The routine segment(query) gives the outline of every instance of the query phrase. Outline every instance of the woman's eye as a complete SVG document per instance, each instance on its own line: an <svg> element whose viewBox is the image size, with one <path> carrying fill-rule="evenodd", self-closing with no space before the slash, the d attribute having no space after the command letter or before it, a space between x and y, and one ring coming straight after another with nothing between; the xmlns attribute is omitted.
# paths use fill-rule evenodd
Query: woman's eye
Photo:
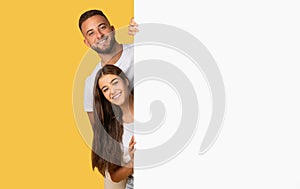
<svg viewBox="0 0 300 189"><path fill-rule="evenodd" d="M101 90L103 91L102 92L104 93L109 89L105 88Z"/></svg>
<svg viewBox="0 0 300 189"><path fill-rule="evenodd" d="M111 84L115 85L118 84L118 81L116 80Z"/></svg>

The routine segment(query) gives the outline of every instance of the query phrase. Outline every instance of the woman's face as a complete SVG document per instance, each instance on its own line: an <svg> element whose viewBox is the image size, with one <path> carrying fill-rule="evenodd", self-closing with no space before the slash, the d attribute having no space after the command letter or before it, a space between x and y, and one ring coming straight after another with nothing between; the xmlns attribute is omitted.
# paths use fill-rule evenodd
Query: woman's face
<svg viewBox="0 0 300 189"><path fill-rule="evenodd" d="M129 93L129 89L128 91L129 84L128 80L125 81L120 77L116 75L110 74L106 74L101 77L98 82L99 87L106 99L113 104L120 106L124 104L124 103L128 101Z"/></svg>

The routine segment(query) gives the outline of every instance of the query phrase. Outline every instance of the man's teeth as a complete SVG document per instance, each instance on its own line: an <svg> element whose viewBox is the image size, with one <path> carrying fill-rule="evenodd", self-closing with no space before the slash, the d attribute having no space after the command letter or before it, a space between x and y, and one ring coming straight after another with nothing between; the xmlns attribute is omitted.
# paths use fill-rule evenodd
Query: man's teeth
<svg viewBox="0 0 300 189"><path fill-rule="evenodd" d="M105 38L99 41L98 40L98 44L104 43L107 39L108 38Z"/></svg>

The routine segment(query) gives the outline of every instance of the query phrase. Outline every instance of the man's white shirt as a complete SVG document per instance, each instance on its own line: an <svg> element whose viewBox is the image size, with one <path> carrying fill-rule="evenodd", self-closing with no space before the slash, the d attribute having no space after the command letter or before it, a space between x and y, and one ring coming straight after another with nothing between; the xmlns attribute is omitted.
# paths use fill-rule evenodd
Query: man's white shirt
<svg viewBox="0 0 300 189"><path fill-rule="evenodd" d="M131 86L133 86L134 70L133 71L134 57L134 52L133 45L126 44L122 44L123 50L120 58L114 65L120 68L126 75L130 81ZM102 68L102 66L101 62L99 62L94 69L90 75L86 78L84 92L84 111L89 112L93 112L93 91L95 80L96 75L98 71Z"/></svg>

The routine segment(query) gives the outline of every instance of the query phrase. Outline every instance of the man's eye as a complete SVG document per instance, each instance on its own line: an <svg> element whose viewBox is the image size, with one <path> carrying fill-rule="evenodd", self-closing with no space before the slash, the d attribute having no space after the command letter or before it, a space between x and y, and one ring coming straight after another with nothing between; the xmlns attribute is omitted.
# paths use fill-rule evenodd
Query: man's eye
<svg viewBox="0 0 300 189"><path fill-rule="evenodd" d="M93 32L89 32L88 35L91 36L95 33Z"/></svg>
<svg viewBox="0 0 300 189"><path fill-rule="evenodd" d="M108 26L102 25L100 27L101 30L105 30L107 27Z"/></svg>

